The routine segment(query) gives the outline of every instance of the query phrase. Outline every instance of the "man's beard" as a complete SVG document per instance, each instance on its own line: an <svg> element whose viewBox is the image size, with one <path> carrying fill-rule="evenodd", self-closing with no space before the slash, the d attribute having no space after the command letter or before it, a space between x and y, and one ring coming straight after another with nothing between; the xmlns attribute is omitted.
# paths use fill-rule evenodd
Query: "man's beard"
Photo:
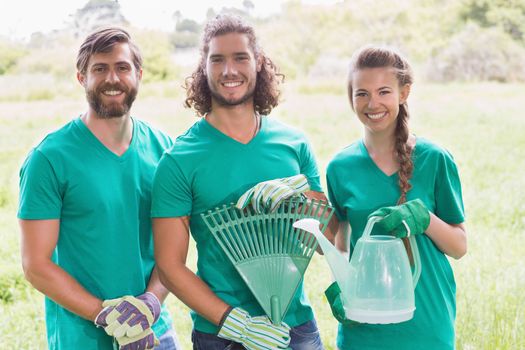
<svg viewBox="0 0 525 350"><path fill-rule="evenodd" d="M99 87L99 88L92 90L86 90L86 97L90 106L100 117L105 119L120 118L128 113L136 97L138 92L136 88L128 89L119 84L113 85L106 84ZM119 90L126 94L125 100L121 103L104 104L101 96L103 91L107 90Z"/></svg>
<svg viewBox="0 0 525 350"><path fill-rule="evenodd" d="M223 96L219 93L217 91L208 81L208 87L213 100L220 106L232 107L243 104L249 100L253 98L255 91L255 84L251 87L249 89L243 96L239 98L234 100L228 99Z"/></svg>

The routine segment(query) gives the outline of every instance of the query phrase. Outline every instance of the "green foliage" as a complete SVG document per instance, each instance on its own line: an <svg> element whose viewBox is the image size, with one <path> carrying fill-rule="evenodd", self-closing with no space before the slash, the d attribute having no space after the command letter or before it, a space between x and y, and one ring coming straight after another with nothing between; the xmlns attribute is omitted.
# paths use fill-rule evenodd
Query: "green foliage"
<svg viewBox="0 0 525 350"><path fill-rule="evenodd" d="M10 42L6 40L0 38L0 75L11 73L13 69L17 64L20 59L25 56L29 53L21 44Z"/></svg>
<svg viewBox="0 0 525 350"><path fill-rule="evenodd" d="M523 64L525 60L525 48L516 43L510 36L497 27L482 28L470 22L463 31L454 36L446 46L440 50L429 62L427 70L429 78L439 81L459 80L468 81L499 81L503 82L520 81L525 81L525 68Z"/></svg>
<svg viewBox="0 0 525 350"><path fill-rule="evenodd" d="M139 46L143 56L143 82L148 83L148 82L161 81L172 79L178 76L178 70L171 58L172 48L170 41L169 34L162 32L150 30L144 30L142 31L137 31L134 35L134 37Z"/></svg>
<svg viewBox="0 0 525 350"><path fill-rule="evenodd" d="M462 6L460 13L461 18L465 21L473 21L484 27L499 27L507 33L514 39L525 43L525 0L464 0Z"/></svg>
<svg viewBox="0 0 525 350"><path fill-rule="evenodd" d="M177 49L184 49L197 47L199 45L200 35L199 33L191 32L188 31L180 32L175 31L170 36L170 41L173 46Z"/></svg>
<svg viewBox="0 0 525 350"><path fill-rule="evenodd" d="M24 299L26 292L31 288L29 284L25 279L20 269L12 266L4 267L0 270L0 301L4 303L13 303L22 299Z"/></svg>

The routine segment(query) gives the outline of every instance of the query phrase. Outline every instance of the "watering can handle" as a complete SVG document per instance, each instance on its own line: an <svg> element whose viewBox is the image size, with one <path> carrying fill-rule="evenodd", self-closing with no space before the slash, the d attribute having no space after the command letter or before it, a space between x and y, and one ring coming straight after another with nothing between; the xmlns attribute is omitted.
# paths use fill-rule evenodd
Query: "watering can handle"
<svg viewBox="0 0 525 350"><path fill-rule="evenodd" d="M419 279L421 272L421 264L418 246L417 244L416 237L412 235L408 238L410 244L410 248L411 250L414 263L414 267L412 275L414 289L415 289Z"/></svg>
<svg viewBox="0 0 525 350"><path fill-rule="evenodd" d="M365 227L362 237L368 238L370 236L373 226L376 222L380 221L384 218L381 216L374 216L369 218Z"/></svg>
<svg viewBox="0 0 525 350"><path fill-rule="evenodd" d="M409 237L410 247L414 261L414 269L412 273L413 285L415 289L418 282L420 276L421 270L421 265L419 252L415 236L411 235ZM384 218L380 216L373 216L368 219L363 235L363 237L368 238L370 235L374 224ZM407 228L410 233L408 226Z"/></svg>

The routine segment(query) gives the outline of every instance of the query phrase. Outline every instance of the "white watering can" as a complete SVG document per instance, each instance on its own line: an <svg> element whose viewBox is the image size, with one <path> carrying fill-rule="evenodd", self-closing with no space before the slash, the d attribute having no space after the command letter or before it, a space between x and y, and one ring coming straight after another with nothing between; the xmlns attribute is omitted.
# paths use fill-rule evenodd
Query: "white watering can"
<svg viewBox="0 0 525 350"><path fill-rule="evenodd" d="M317 240L340 288L345 312L347 318L361 323L383 324L404 322L411 319L415 310L414 290L417 284L420 274L420 259L416 241L413 235L409 239L414 261L414 271L411 271L409 260L404 246L401 239L384 235L370 235L373 226L382 217L371 217L368 221L362 236L357 242L350 262L332 245L319 229L319 221L311 218L302 219L295 222L293 226L313 234Z"/></svg>

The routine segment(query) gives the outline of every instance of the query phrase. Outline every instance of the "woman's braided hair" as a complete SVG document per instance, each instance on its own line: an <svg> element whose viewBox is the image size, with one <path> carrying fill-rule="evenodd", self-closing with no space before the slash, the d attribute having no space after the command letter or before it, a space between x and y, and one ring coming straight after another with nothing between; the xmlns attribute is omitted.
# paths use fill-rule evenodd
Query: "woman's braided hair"
<svg viewBox="0 0 525 350"><path fill-rule="evenodd" d="M354 108L351 97L353 92L352 82L354 73L359 70L366 68L379 68L388 67L393 68L400 86L413 83L413 76L412 71L408 63L401 55L391 48L378 46L367 46L358 51L353 57L351 61L348 82L348 91L352 108ZM412 148L407 142L409 135L408 121L409 117L408 106L405 100L404 104L400 104L395 131L395 155L399 165L398 177L399 179L400 196L397 205L406 202L407 194L412 187L409 181L413 173Z"/></svg>

